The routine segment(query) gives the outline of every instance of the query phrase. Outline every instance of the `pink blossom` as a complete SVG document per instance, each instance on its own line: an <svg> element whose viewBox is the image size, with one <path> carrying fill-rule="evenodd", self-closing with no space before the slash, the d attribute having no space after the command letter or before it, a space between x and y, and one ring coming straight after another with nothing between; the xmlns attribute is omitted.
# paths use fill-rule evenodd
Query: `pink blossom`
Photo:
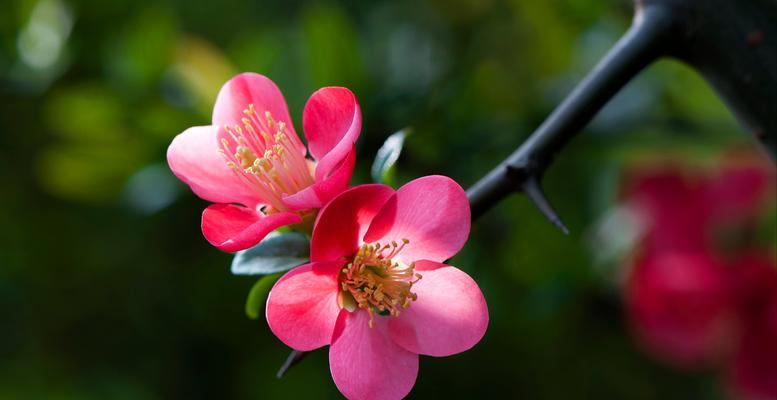
<svg viewBox="0 0 777 400"><path fill-rule="evenodd" d="M726 275L727 268L709 255L704 253L660 252L645 257L636 264L630 275L625 294L632 327L638 339L650 354L677 367L691 369L710 366L721 359L734 342L736 333L736 315L732 302Z"/></svg>
<svg viewBox="0 0 777 400"><path fill-rule="evenodd" d="M777 398L777 265L773 255L763 251L750 251L737 260L730 270L735 302L738 308L741 326L741 334L735 351L729 364L728 373L729 381L736 398L743 399L764 400Z"/></svg>
<svg viewBox="0 0 777 400"><path fill-rule="evenodd" d="M410 182L396 191L387 186L374 184L357 186L342 193L322 210L316 222L311 241L311 263L290 271L275 284L268 298L266 314L271 331L285 344L297 350L307 351L329 345L330 368L336 386L348 399L398 399L408 394L415 382L418 369L418 355L446 356L465 351L481 341L488 323L487 306L479 287L466 273L443 262L458 252L466 241L470 226L470 210L464 191L451 179L441 176L427 176Z"/></svg>
<svg viewBox="0 0 777 400"><path fill-rule="evenodd" d="M753 250L752 232L767 200L774 200L775 169L772 164L755 154L747 153L726 157L717 168L707 170L667 165L634 174L627 190L630 204L645 223L645 236L633 258L636 262L629 274L625 291L631 325L640 343L654 356L678 367L713 367L723 371L732 394L739 399L777 399L777 263L766 250Z"/></svg>
<svg viewBox="0 0 777 400"><path fill-rule="evenodd" d="M285 225L295 225L300 228L309 227L319 209L335 196L347 188L355 163L355 144L361 128L360 108L354 95L344 87L327 87L316 91L309 99L303 111L303 127L308 143L307 150L295 132L283 95L271 80L259 74L244 73L234 77L223 86L216 100L211 125L192 127L177 136L168 147L167 158L170 169L200 197L214 203L205 209L202 216L202 232L211 244L224 251L236 251L256 245L268 232ZM307 158L308 149L312 159Z"/></svg>

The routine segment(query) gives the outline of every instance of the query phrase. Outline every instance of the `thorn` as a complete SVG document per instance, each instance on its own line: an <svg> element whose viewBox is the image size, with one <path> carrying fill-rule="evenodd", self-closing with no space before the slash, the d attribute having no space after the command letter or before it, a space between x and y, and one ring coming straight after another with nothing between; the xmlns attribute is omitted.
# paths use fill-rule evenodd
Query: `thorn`
<svg viewBox="0 0 777 400"><path fill-rule="evenodd" d="M569 231L548 201L543 192L536 177L529 177L521 186L521 190L523 191L546 218L564 234L568 235Z"/></svg>
<svg viewBox="0 0 777 400"><path fill-rule="evenodd" d="M290 368L300 362L308 353L308 352L293 350L289 355L285 361L276 374L277 379L281 379Z"/></svg>

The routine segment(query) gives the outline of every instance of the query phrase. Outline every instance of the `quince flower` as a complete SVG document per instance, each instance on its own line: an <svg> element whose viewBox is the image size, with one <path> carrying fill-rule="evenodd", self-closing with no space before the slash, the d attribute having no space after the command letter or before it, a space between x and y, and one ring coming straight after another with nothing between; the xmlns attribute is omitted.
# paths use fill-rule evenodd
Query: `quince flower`
<svg viewBox="0 0 777 400"><path fill-rule="evenodd" d="M309 145L307 150L294 130L285 101L278 87L267 77L252 73L244 73L234 77L223 86L216 100L212 117L212 125L192 127L177 136L167 150L168 164L175 175L184 182L200 197L214 203L205 209L202 216L202 230L206 239L219 249L232 252L248 248L258 243L271 231L285 225L294 225L303 230L310 227L319 209L335 196L347 188L355 163L355 144L361 129L360 107L352 92L343 87L327 87L314 92L303 110L303 129ZM312 159L306 157L308 148Z"/></svg>
<svg viewBox="0 0 777 400"><path fill-rule="evenodd" d="M470 230L470 211L466 195L460 186L448 177L428 176L410 182L396 191L385 185L371 184L354 187L334 198L319 214L312 236L310 263L289 271L275 285L268 296L266 314L271 331L285 344L297 350L308 351L328 345L330 369L336 386L348 399L398 399L408 394L416 380L419 354L440 357L462 352L477 344L484 335L488 322L487 304L478 286L464 271L442 263L457 253L465 243Z"/></svg>

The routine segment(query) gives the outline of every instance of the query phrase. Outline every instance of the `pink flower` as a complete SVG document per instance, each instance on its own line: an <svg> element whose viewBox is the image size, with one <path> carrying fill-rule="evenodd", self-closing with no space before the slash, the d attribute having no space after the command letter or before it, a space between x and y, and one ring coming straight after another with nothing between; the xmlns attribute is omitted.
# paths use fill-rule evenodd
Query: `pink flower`
<svg viewBox="0 0 777 400"><path fill-rule="evenodd" d="M661 251L706 251L719 233L719 229L732 225L743 225L758 216L765 201L774 198L775 169L769 160L764 160L760 155L747 153L742 155L733 155L722 160L719 167L712 170L697 169L669 162L630 172L626 190L629 203L644 224L645 237L642 243L642 251L651 254Z"/></svg>
<svg viewBox="0 0 777 400"><path fill-rule="evenodd" d="M465 272L442 263L457 253L466 241L470 226L469 204L462 188L451 179L441 176L427 176L410 182L396 191L385 185L361 185L339 195L321 211L312 235L310 264L295 268L280 279L269 293L266 314L270 328L279 339L294 349L306 351L329 345L330 370L337 388L349 399L396 399L406 396L414 384L418 369L418 355L446 356L465 351L478 343L485 333L488 321L487 305L478 286Z"/></svg>
<svg viewBox="0 0 777 400"><path fill-rule="evenodd" d="M677 367L694 369L708 366L720 360L733 345L736 337L737 320L726 275L728 269L709 254L703 253L662 252L643 257L635 266L629 277L625 294L632 327L637 338L650 354Z"/></svg>
<svg viewBox="0 0 777 400"><path fill-rule="evenodd" d="M764 251L750 251L737 260L731 269L734 296L739 312L741 327L741 335L729 366L727 375L735 398L761 400L777 398L777 266L774 256Z"/></svg>
<svg viewBox="0 0 777 400"><path fill-rule="evenodd" d="M354 144L361 129L360 108L354 95L347 88L335 87L323 88L314 93L308 101L303 111L303 126L312 160L306 158L307 151L294 130L284 98L275 84L263 75L244 73L233 78L223 86L216 100L211 125L190 128L177 136L168 148L167 158L170 169L200 197L214 203L205 209L202 216L202 232L210 243L223 251L238 251L255 245L271 231L285 225L309 225L315 218L317 210L346 188L353 171L355 160Z"/></svg>

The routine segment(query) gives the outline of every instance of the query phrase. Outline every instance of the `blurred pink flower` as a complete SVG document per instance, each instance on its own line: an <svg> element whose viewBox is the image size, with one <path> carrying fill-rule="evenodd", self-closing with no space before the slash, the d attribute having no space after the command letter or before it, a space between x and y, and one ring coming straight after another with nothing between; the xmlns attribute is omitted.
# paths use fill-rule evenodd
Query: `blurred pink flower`
<svg viewBox="0 0 777 400"><path fill-rule="evenodd" d="M306 158L307 151L294 130L284 98L275 84L263 75L244 73L234 77L223 86L216 100L211 125L189 128L174 139L168 149L167 158L170 169L200 197L214 203L205 209L202 216L202 232L209 242L223 251L238 251L255 245L271 231L281 226L298 224L302 226L311 224L319 208L347 188L355 163L355 144L361 129L360 108L354 95L347 88L327 87L314 92L303 110L303 128L313 160Z"/></svg>
<svg viewBox="0 0 777 400"><path fill-rule="evenodd" d="M725 369L731 393L737 398L757 400L777 398L777 266L773 257L763 250L754 250L745 232L752 230L766 200L774 200L775 170L773 165L753 154L744 154L724 159L720 167L710 171L665 165L633 174L626 190L630 206L643 223L644 236L633 257L634 264L629 273L624 293L631 323L636 337L651 355L680 368L713 367Z"/></svg>
<svg viewBox="0 0 777 400"><path fill-rule="evenodd" d="M691 369L709 366L720 360L733 343L736 331L736 319L727 284L725 267L707 254L702 253L663 252L646 257L635 265L626 287L625 297L634 333L650 354L677 367Z"/></svg>
<svg viewBox="0 0 777 400"><path fill-rule="evenodd" d="M741 334L729 367L729 377L732 389L737 398L757 400L777 399L777 264L772 255L761 252L751 252L742 256L731 269L734 297L739 313L741 328Z"/></svg>
<svg viewBox="0 0 777 400"><path fill-rule="evenodd" d="M705 251L710 248L716 231L726 224L737 223L742 224L757 216L765 202L774 198L775 169L771 163L760 159L756 154L730 156L721 162L721 166L712 171L690 168L677 163L665 163L643 167L628 174L625 193L631 208L645 225L641 230L646 234L640 245L640 252L653 253L657 251Z"/></svg>
<svg viewBox="0 0 777 400"><path fill-rule="evenodd" d="M342 193L321 211L312 235L311 248L311 263L291 270L275 284L268 297L266 315L270 328L279 339L294 349L306 351L329 345L330 370L337 388L349 399L398 399L408 394L414 384L418 370L418 355L446 356L465 351L481 341L488 323L488 311L483 295L475 282L465 272L442 263L457 253L466 242L470 226L470 211L465 193L457 183L444 176L427 176L410 182L396 191L385 185L361 185Z"/></svg>

